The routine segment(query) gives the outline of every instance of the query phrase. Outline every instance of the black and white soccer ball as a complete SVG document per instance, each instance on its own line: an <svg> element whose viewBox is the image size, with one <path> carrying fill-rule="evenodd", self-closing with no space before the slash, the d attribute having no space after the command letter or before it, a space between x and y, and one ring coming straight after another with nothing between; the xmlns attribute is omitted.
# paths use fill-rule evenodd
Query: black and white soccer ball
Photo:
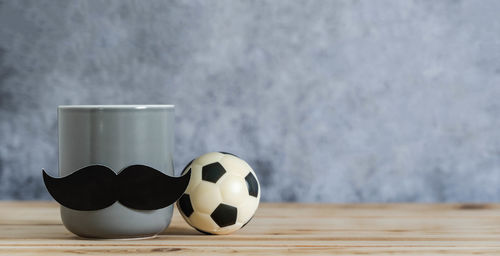
<svg viewBox="0 0 500 256"><path fill-rule="evenodd" d="M260 199L260 186L257 177L251 167L243 160L233 154L222 152L212 152L201 156L191 161L184 169L182 175L191 169L191 176L189 184L186 190L177 203L178 208L186 222L199 231L208 234L229 234L239 229L247 224L253 216L258 206Z"/></svg>

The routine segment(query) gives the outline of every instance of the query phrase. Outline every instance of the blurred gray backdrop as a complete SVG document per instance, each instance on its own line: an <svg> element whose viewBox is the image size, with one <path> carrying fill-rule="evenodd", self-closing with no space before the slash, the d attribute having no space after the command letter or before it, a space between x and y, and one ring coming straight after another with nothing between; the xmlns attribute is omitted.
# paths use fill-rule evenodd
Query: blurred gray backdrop
<svg viewBox="0 0 500 256"><path fill-rule="evenodd" d="M41 167L57 172L57 133L56 106L65 104L176 104L176 144L175 161L177 172L193 157L209 151L229 151L241 156L255 168L263 187L263 199L267 201L376 202L500 201L500 1L305 1L299 0L267 1L15 1L3 0L0 6L0 199L50 199L42 184Z"/></svg>

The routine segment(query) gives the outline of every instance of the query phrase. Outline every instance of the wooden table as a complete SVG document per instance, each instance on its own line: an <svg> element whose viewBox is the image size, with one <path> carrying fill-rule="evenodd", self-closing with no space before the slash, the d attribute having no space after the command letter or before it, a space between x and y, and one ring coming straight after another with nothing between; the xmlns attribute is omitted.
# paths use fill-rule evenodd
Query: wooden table
<svg viewBox="0 0 500 256"><path fill-rule="evenodd" d="M72 253L77 254L111 255L118 254L142 255L147 254L200 255L221 255L237 253L274 255L279 254L295 254L352 255L356 254L383 255L391 254L416 255L500 254L500 205L440 204L276 204L263 203L251 223L241 230L230 235L216 236L202 235L188 226L176 211L170 227L157 238L145 240L90 240L77 237L70 233L62 226L57 205L51 202L0 202L0 255L55 255Z"/></svg>

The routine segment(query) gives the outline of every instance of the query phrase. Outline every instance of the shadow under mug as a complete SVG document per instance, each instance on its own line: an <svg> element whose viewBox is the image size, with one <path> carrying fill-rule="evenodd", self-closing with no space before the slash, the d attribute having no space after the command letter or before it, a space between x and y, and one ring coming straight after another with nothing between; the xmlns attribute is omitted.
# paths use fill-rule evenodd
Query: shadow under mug
<svg viewBox="0 0 500 256"><path fill-rule="evenodd" d="M139 164L150 166L168 175L173 176L174 105L69 105L58 107L59 155L59 173L60 177L66 176L83 167L98 164L106 166L117 172L130 165ZM70 231L78 236L98 238L128 238L153 236L160 233L169 225L173 210L173 205L157 210L136 210L123 206L118 201L104 209L93 211L78 211L61 206L60 212L64 226Z"/></svg>

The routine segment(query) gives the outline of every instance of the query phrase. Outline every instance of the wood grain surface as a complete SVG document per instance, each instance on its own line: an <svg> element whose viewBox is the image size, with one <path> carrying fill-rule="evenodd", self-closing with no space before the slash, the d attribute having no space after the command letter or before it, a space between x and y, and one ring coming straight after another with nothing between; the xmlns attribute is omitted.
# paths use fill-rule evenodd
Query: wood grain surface
<svg viewBox="0 0 500 256"><path fill-rule="evenodd" d="M475 254L500 255L500 205L496 204L325 204L294 204L280 203L274 204L262 203L254 219L244 228L230 235L214 236L202 235L187 225L176 211L171 226L156 238L140 240L94 240L79 238L67 231L61 223L57 204L50 202L0 202L0 255L64 255L68 254L121 255L167 254L178 255L222 255L239 253L243 254L288 255L296 254L315 255L354 255L358 254L375 255L466 255Z"/></svg>

